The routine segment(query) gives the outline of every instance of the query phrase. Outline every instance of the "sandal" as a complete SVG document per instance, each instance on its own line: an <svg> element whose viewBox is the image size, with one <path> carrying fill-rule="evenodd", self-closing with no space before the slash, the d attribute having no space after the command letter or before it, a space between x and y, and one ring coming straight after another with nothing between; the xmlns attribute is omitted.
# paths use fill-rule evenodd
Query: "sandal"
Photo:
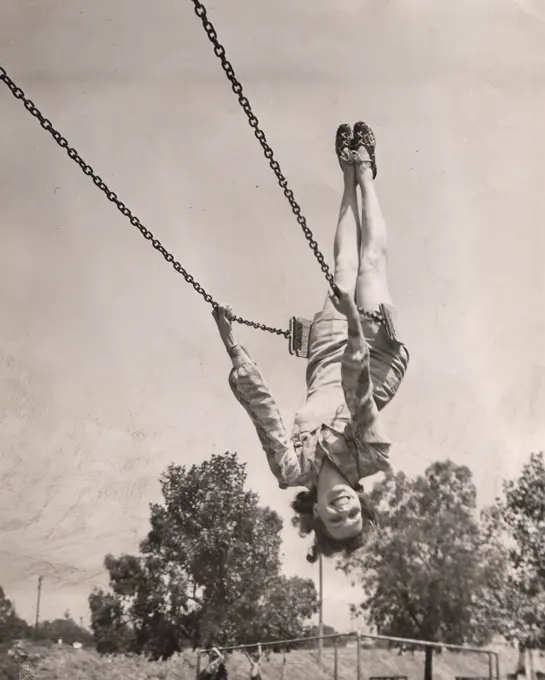
<svg viewBox="0 0 545 680"><path fill-rule="evenodd" d="M336 133L335 146L335 151L341 167L342 169L343 163L353 163L353 157L352 151L353 138L352 131L349 125L345 123L339 126Z"/></svg>
<svg viewBox="0 0 545 680"><path fill-rule="evenodd" d="M377 168L375 155L376 143L376 138L371 128L366 123L359 121L354 126L354 131L352 143L352 150L356 152L356 161L365 162L364 160L358 157L357 151L362 146L365 148L369 156L373 173L373 179L375 179L377 175Z"/></svg>

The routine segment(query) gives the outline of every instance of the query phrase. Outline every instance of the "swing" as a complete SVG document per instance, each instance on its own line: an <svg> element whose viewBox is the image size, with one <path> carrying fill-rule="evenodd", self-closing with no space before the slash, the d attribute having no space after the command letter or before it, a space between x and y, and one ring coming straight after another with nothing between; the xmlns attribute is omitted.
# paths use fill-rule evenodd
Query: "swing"
<svg viewBox="0 0 545 680"><path fill-rule="evenodd" d="M331 288L335 294L339 293L333 277L301 210L276 159L249 101L243 93L243 87L237 78L233 67L226 57L226 51L219 41L216 30L208 17L206 7L198 0L191 0L195 10L212 45L215 55L219 58L223 69L256 137L259 142L297 221L301 228ZM50 133L58 145L65 150L70 158L77 163L85 174L92 178L95 184L118 209L130 221L164 258L214 309L219 305L213 298L142 223L82 158L79 154L55 128L50 120L46 118L10 77L5 69L0 64L0 80L8 87L15 98L21 100L26 108L39 122L43 129ZM232 319L240 324L284 337L289 340L289 353L298 357L308 358L308 344L312 323L304 318L291 317L289 330L283 330L236 316Z"/></svg>

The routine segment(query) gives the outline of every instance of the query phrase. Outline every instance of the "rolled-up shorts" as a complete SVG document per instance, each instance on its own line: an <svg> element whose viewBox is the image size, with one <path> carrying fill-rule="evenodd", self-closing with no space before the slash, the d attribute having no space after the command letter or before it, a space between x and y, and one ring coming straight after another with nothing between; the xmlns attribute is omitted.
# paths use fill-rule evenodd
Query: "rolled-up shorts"
<svg viewBox="0 0 545 680"><path fill-rule="evenodd" d="M404 344L400 342L388 326L385 316L381 313L370 314L360 310L360 318L365 338L369 348L370 358L370 371L373 384L373 396L378 409L384 408L395 396L405 375L410 358L409 352ZM309 356L306 375L307 383L307 392L316 394L340 387L342 358L348 341L348 328L346 319L341 313L335 312L319 312L314 318L309 339Z"/></svg>

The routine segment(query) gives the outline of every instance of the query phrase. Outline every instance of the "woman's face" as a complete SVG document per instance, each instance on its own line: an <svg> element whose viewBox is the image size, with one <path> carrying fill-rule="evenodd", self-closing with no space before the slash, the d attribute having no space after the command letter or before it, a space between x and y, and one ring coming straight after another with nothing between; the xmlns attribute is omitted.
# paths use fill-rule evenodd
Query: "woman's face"
<svg viewBox="0 0 545 680"><path fill-rule="evenodd" d="M357 494L350 486L343 484L337 484L326 492L318 495L318 499L314 506L314 515L320 518L329 535L334 539L341 540L358 535L363 530L363 522L360 502Z"/></svg>

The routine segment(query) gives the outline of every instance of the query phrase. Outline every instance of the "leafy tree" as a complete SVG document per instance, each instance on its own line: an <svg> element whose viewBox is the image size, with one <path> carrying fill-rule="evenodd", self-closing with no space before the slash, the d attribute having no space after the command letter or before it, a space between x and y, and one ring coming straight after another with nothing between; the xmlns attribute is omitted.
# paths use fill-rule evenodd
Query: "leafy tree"
<svg viewBox="0 0 545 680"><path fill-rule="evenodd" d="M2 587L0 585L0 643L22 638L27 636L30 628L26 622L17 615L14 605L6 595Z"/></svg>
<svg viewBox="0 0 545 680"><path fill-rule="evenodd" d="M140 555L105 556L105 566L109 573L111 593L95 590L90 597L93 629L99 650L129 649L150 654L153 658L166 657L188 644L204 646L262 641L301 635L305 621L317 610L317 597L313 582L300 579L287 579L280 573L281 520L275 512L259 506L257 494L245 489L246 471L235 454L225 454L191 467L170 465L160 479L164 503L151 505L150 531L140 546Z"/></svg>
<svg viewBox="0 0 545 680"><path fill-rule="evenodd" d="M336 646L339 648L346 647L349 640L349 638L347 637L340 636L336 638L332 637L331 638L325 637L323 640L323 648ZM317 640L311 639L302 641L294 645L294 648L301 649L315 649L317 646ZM319 626L314 625L308 626L305 632L305 636L312 638L318 637L320 634ZM334 627L324 624L323 627L323 636L335 636L340 634L338 632Z"/></svg>
<svg viewBox="0 0 545 680"><path fill-rule="evenodd" d="M89 602L91 613L91 624L97 651L102 654L111 654L129 651L133 645L133 632L130 626L128 618L123 609L121 599L101 589L95 588L89 597Z"/></svg>
<svg viewBox="0 0 545 680"><path fill-rule="evenodd" d="M41 640L48 640L54 642L61 638L65 644L72 644L75 642L79 642L84 645L94 645L94 638L91 633L77 624L67 611L63 618L55 619L51 621L44 621L39 624L37 634L37 638Z"/></svg>
<svg viewBox="0 0 545 680"><path fill-rule="evenodd" d="M364 598L360 605L352 607L353 613L362 615L380 634L456 644L471 643L476 644L487 643L492 633L488 624L486 607L489 578L489 566L484 559L485 552L476 515L476 491L469 468L448 461L434 463L427 468L424 475L411 480L403 473L389 475L372 489L371 498L380 515L380 528L371 538L367 549L360 555L353 556L339 566L363 586ZM433 649L426 648L426 678L431 680Z"/></svg>
<svg viewBox="0 0 545 680"><path fill-rule="evenodd" d="M545 642L545 533L545 467L543 453L533 453L517 479L504 482L503 495L493 506L485 510L484 516L489 533L495 535L498 545L503 546L502 569L498 571L501 581L493 591L498 612L496 619L496 628L505 638L518 645L520 650L542 647Z"/></svg>

